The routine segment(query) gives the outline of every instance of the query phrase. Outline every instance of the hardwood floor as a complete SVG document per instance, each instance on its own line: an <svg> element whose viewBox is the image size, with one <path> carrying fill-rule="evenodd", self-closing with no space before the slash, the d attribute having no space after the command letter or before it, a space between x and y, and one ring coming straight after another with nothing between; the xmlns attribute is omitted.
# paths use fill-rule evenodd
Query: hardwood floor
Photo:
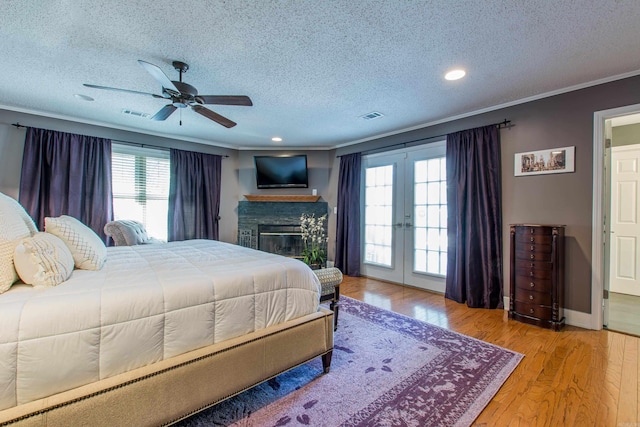
<svg viewBox="0 0 640 427"><path fill-rule="evenodd" d="M345 277L340 287L341 294L516 351L525 355L523 360L475 422L475 426L600 426L640 427L639 384L640 338L604 330L595 331L568 326L558 333L508 319L506 310L473 309L446 299L441 295L417 289L366 278Z"/></svg>

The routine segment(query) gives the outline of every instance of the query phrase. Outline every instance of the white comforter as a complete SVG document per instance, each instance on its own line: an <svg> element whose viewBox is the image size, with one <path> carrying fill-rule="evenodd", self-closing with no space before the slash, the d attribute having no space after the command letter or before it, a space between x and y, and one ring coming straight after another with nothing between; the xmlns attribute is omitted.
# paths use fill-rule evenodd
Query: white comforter
<svg viewBox="0 0 640 427"><path fill-rule="evenodd" d="M8 408L117 374L195 349L318 311L320 282L310 269L300 261L215 241L194 240L164 244L109 248L107 262L101 271L75 270L68 281L54 288L39 290L18 283L0 297L0 409Z"/></svg>

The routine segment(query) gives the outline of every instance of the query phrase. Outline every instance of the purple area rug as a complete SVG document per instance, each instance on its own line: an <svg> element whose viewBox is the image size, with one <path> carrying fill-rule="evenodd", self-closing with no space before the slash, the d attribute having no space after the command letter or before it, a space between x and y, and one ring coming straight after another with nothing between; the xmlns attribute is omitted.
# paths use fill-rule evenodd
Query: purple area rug
<svg viewBox="0 0 640 427"><path fill-rule="evenodd" d="M339 327L335 334L333 358L330 373L323 375L320 360L316 359L187 419L177 424L181 426L413 426L470 426L523 358L521 354L343 296L340 303Z"/></svg>

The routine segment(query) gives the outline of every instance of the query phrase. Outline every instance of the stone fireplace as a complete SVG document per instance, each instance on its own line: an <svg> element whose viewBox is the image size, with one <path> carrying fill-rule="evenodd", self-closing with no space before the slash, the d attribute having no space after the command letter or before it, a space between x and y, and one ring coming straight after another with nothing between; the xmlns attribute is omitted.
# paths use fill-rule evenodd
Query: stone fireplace
<svg viewBox="0 0 640 427"><path fill-rule="evenodd" d="M299 257L304 247L300 231L300 218L303 213L312 214L318 217L328 213L328 202L270 202L240 201L238 207L238 245L291 257Z"/></svg>

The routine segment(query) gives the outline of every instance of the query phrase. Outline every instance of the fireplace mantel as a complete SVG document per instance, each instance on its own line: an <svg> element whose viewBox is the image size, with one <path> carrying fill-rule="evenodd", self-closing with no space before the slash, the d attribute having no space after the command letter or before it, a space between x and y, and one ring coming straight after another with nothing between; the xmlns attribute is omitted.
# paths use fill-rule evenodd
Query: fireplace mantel
<svg viewBox="0 0 640 427"><path fill-rule="evenodd" d="M315 195L261 195L243 195L247 200L251 202L317 202L321 196Z"/></svg>

